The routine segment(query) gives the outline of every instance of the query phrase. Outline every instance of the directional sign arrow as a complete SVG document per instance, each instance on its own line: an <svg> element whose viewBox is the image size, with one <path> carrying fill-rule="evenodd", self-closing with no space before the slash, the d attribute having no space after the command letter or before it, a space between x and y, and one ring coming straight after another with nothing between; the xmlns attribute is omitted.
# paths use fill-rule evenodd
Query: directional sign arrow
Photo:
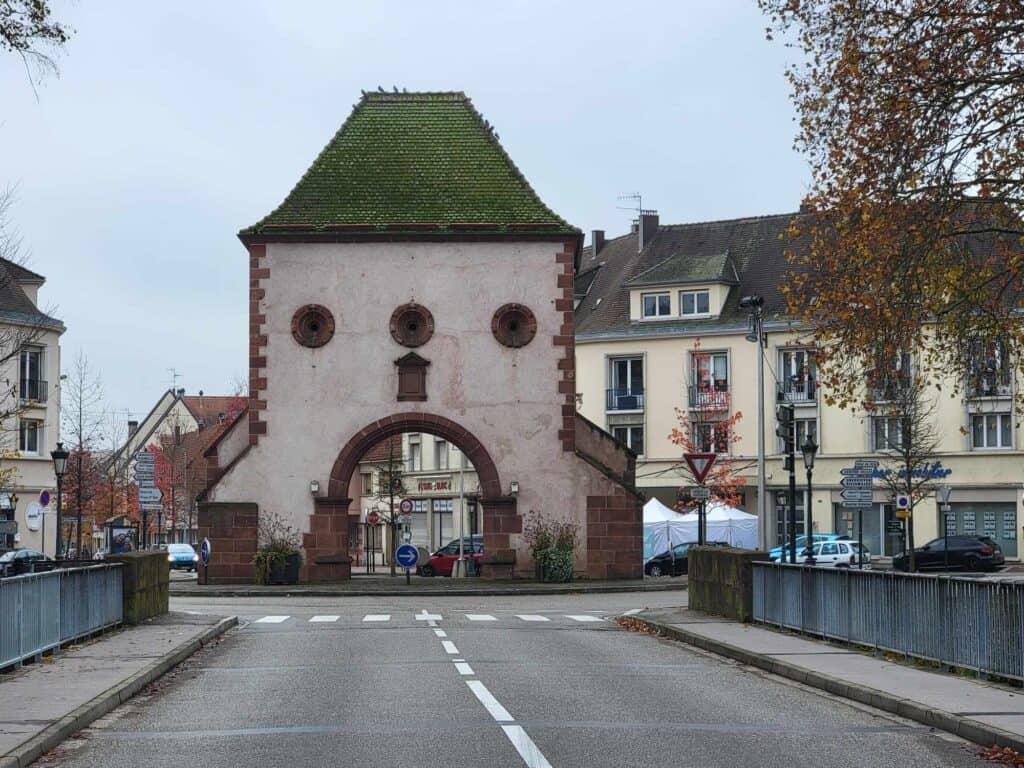
<svg viewBox="0 0 1024 768"><path fill-rule="evenodd" d="M143 502L159 502L162 498L162 492L160 488L154 487L140 487L138 493L139 500Z"/></svg>

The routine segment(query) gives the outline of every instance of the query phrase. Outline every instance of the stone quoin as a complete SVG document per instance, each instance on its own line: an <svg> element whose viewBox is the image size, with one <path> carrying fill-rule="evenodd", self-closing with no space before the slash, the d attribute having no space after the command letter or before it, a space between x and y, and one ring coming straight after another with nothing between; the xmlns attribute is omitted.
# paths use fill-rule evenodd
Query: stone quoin
<svg viewBox="0 0 1024 768"><path fill-rule="evenodd" d="M208 459L218 465L200 513L200 538L210 537L215 552L239 552L225 578L238 579L251 552L258 516L275 514L303 533L302 581L331 581L349 577L348 530L361 511L346 496L361 457L380 441L405 432L430 432L460 448L478 472L484 546L483 577L533 576L534 567L522 533L524 519L532 510L578 526L575 574L592 578L641 577L641 501L634 488L634 454L575 413L573 276L582 234L547 207L501 147L493 130L463 93L367 93L280 207L239 234L250 258L250 374L247 418L237 420ZM220 578L213 567L204 576L212 583Z"/></svg>

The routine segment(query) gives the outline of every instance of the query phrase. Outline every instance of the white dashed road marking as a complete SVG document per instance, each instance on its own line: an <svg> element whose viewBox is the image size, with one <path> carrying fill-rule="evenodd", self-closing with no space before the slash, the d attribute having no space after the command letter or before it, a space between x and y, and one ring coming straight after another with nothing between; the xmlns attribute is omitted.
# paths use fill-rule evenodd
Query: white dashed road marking
<svg viewBox="0 0 1024 768"><path fill-rule="evenodd" d="M471 621L495 621L497 620L493 615L485 614L465 614L466 618Z"/></svg>
<svg viewBox="0 0 1024 768"><path fill-rule="evenodd" d="M553 768L523 728L518 725L501 725L502 729L524 761L528 768Z"/></svg>
<svg viewBox="0 0 1024 768"><path fill-rule="evenodd" d="M457 648L454 643L448 640L442 640L442 646L447 653L451 655L457 655L459 652Z"/></svg>
<svg viewBox="0 0 1024 768"><path fill-rule="evenodd" d="M433 630L436 637L441 638L445 638L448 636L447 635L445 631L441 629L436 628Z"/></svg>
<svg viewBox="0 0 1024 768"><path fill-rule="evenodd" d="M315 615L309 619L309 623L333 623L339 620L340 616L336 615Z"/></svg>
<svg viewBox="0 0 1024 768"><path fill-rule="evenodd" d="M641 612L644 609L640 608L637 608L626 611L623 615L629 616L634 615Z"/></svg>
<svg viewBox="0 0 1024 768"><path fill-rule="evenodd" d="M475 675L471 667L468 663L462 662L456 662L455 666L460 675L466 676L470 676Z"/></svg>
<svg viewBox="0 0 1024 768"><path fill-rule="evenodd" d="M600 622L604 620L598 616L589 615L585 614L583 615L566 615L566 619L567 618L574 620L578 622Z"/></svg>
<svg viewBox="0 0 1024 768"><path fill-rule="evenodd" d="M472 680L467 682L467 684L474 694L496 721L501 722L513 722L514 718L510 714L494 697L483 683L477 680Z"/></svg>
<svg viewBox="0 0 1024 768"><path fill-rule="evenodd" d="M281 623L285 621L290 617L286 615L268 615L256 620L254 623L275 623L273 624Z"/></svg>
<svg viewBox="0 0 1024 768"><path fill-rule="evenodd" d="M540 615L517 615L517 619L518 618L524 621L531 622L549 622L550 618Z"/></svg>
<svg viewBox="0 0 1024 768"><path fill-rule="evenodd" d="M368 614L370 615L365 615L362 621L365 622L388 622L391 618L390 614Z"/></svg>

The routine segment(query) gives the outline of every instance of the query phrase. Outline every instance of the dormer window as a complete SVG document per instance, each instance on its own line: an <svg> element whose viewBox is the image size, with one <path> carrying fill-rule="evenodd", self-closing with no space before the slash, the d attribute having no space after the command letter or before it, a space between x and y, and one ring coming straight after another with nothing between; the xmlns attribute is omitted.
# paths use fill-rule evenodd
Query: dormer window
<svg viewBox="0 0 1024 768"><path fill-rule="evenodd" d="M699 291L681 291L679 294L680 316L706 315L710 314L710 296L709 291L705 290Z"/></svg>
<svg viewBox="0 0 1024 768"><path fill-rule="evenodd" d="M652 293L642 295L643 318L650 318L669 317L671 313L670 293Z"/></svg>

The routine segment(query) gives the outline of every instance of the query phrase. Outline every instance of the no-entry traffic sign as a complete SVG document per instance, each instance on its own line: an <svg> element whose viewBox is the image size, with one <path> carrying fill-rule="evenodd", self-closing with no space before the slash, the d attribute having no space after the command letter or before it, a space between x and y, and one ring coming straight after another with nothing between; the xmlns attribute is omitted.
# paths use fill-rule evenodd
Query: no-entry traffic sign
<svg viewBox="0 0 1024 768"><path fill-rule="evenodd" d="M372 511L367 515L367 520L368 524L374 526L378 525L379 521L379 516L376 511Z"/></svg>

